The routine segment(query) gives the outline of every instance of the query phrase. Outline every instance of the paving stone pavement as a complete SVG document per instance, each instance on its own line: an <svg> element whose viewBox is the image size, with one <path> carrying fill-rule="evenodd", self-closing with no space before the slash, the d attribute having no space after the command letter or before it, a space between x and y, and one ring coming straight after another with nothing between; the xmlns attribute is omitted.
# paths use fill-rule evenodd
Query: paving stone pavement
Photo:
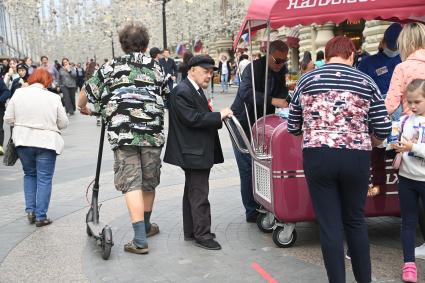
<svg viewBox="0 0 425 283"><path fill-rule="evenodd" d="M275 247L270 234L261 233L255 224L246 223L240 198L238 173L229 138L225 130L220 132L226 163L214 167L211 175L210 194L212 213L212 229L223 248L219 251L207 251L194 246L192 242L183 241L181 203L184 178L181 169L165 164L162 169L161 184L158 189L152 221L159 224L160 234L149 239L149 255L137 255L125 253L122 246L132 238L133 233L123 197L113 188L112 159L111 151L105 146L100 187L100 197L102 204L100 215L102 221L111 225L113 230L114 245L110 259L106 261L101 258L101 250L94 240L85 234L85 215L88 209L85 193L86 188L92 179L95 167L99 129L93 119L77 115L71 118L71 125L64 133L66 148L64 154L58 158L49 216L53 218L54 224L39 229L27 223L23 210L22 175L20 165L9 167L0 166L0 282L267 282L252 264L257 264L278 282L327 282L318 239L318 226L314 223L297 223L298 239L294 247L282 249ZM381 217L368 220L374 278L376 282L399 282L402 259L399 236L400 220L396 218ZM229 105L234 97L234 90L229 94L215 96L215 107ZM347 282L354 282L350 264L347 260ZM420 270L425 270L424 261L418 261ZM425 281L422 271L420 280Z"/></svg>

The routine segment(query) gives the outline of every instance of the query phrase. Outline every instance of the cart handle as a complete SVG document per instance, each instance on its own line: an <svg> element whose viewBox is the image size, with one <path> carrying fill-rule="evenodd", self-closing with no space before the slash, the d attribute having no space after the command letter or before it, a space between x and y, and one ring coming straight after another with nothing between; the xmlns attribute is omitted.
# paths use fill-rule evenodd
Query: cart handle
<svg viewBox="0 0 425 283"><path fill-rule="evenodd" d="M231 119L236 126L237 127L239 123L239 127L240 125L240 124L237 119L233 116L230 117L232 118L228 118L224 119L225 124L234 143L239 151L243 153L249 153L248 149L244 149L240 144L238 139L233 129L230 124L230 121ZM238 129L247 148L251 147L249 141L248 144L244 138L244 137L247 139L245 134L243 130L241 131Z"/></svg>
<svg viewBox="0 0 425 283"><path fill-rule="evenodd" d="M252 158L258 162L271 159L269 158L271 157L265 155L261 156L257 155L253 149L241 125L235 116L231 116L230 118L225 118L224 121L227 128L234 143L239 151L243 153L249 153ZM230 124L232 121L235 125L237 130L242 138L244 145L245 143L246 149L242 148L241 144L240 144L238 139L234 130L231 126Z"/></svg>

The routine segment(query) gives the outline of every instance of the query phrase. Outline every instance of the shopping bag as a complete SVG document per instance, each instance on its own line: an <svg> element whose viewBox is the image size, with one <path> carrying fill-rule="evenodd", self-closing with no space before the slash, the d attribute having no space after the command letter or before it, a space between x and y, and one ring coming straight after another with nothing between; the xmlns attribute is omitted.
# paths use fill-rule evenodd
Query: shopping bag
<svg viewBox="0 0 425 283"><path fill-rule="evenodd" d="M15 145L12 139L13 138L10 138L5 149L3 160L4 165L7 166L14 166L18 158L18 156Z"/></svg>

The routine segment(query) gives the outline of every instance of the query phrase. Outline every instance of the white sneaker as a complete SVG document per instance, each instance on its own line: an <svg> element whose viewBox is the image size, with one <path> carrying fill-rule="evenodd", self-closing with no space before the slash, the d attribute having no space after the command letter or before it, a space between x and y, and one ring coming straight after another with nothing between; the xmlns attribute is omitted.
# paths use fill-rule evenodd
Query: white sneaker
<svg viewBox="0 0 425 283"><path fill-rule="evenodd" d="M425 259L425 243L420 246L416 248L415 249L415 256L416 258Z"/></svg>

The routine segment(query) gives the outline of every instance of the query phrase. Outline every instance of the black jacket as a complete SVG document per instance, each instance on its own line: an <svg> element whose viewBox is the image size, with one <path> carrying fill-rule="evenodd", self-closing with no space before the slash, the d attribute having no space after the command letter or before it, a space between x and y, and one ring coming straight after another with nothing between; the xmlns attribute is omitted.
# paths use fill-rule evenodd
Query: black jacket
<svg viewBox="0 0 425 283"><path fill-rule="evenodd" d="M22 87L22 84L20 83L21 77L17 77L19 78L14 79L11 86L11 95L13 95L17 89ZM27 82L29 75L27 74L21 79L25 82Z"/></svg>
<svg viewBox="0 0 425 283"><path fill-rule="evenodd" d="M244 129L245 133L249 136L250 129L255 121L254 108L256 105L258 118L263 117L265 82L266 60L266 56L263 57L253 62L256 96L256 101L254 104L252 81L252 77L251 64L247 65L242 75L241 83L234 101L231 107L234 115L239 121ZM289 97L285 81L285 74L287 73L287 69L284 65L280 72L274 72L269 69L268 76L268 82L267 103L266 114L271 114L275 113L275 108L271 103L272 98L282 98L290 102L290 95ZM246 104L251 125L249 125L245 109Z"/></svg>
<svg viewBox="0 0 425 283"><path fill-rule="evenodd" d="M221 117L219 112L211 112L208 107L208 103L205 96L201 96L187 78L174 88L170 96L169 119L169 130L164 158L164 162L172 164L187 169L210 169L214 164L221 163L224 161L217 129L222 127Z"/></svg>
<svg viewBox="0 0 425 283"><path fill-rule="evenodd" d="M176 76L177 78L177 73L178 71L177 66L175 62L172 58L168 58L168 60L165 60L165 58L161 58L160 60L160 64L163 68L164 71L166 75L169 74L171 74L171 76Z"/></svg>
<svg viewBox="0 0 425 283"><path fill-rule="evenodd" d="M3 80L1 78L0 81L0 106L4 106L6 102L12 95L10 91L7 87Z"/></svg>

